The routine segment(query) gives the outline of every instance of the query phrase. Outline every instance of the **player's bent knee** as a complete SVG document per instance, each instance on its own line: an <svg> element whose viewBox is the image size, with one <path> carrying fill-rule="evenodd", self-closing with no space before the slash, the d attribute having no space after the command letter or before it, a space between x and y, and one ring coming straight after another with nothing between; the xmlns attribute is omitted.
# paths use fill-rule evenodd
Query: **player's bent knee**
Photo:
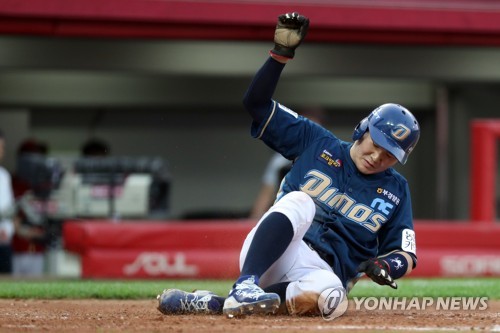
<svg viewBox="0 0 500 333"><path fill-rule="evenodd" d="M289 284L287 291L286 303L289 315L320 315L329 320L337 317L343 314L347 308L347 297L346 292L337 276L333 272L325 270L319 270L308 274L299 281L295 281Z"/></svg>
<svg viewBox="0 0 500 333"><path fill-rule="evenodd" d="M319 294L316 292L305 292L286 300L286 305L288 314L293 315L319 315L320 313L318 305Z"/></svg>
<svg viewBox="0 0 500 333"><path fill-rule="evenodd" d="M294 223L305 222L310 223L313 219L316 212L316 207L314 202L310 196L303 192L299 191L294 191L287 194L276 203L270 210L280 212L285 215Z"/></svg>
<svg viewBox="0 0 500 333"><path fill-rule="evenodd" d="M294 298L286 300L286 306L289 314L294 315L321 315L326 320L332 320L344 314L348 306L347 294L345 289L341 286L334 287L331 287L324 290L320 293L312 291L306 292L296 296Z"/></svg>

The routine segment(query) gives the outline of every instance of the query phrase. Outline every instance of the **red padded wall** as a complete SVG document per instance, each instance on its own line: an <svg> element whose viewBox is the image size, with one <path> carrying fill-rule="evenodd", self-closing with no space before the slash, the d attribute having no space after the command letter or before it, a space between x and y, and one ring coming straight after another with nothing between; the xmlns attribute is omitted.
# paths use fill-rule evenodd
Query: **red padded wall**
<svg viewBox="0 0 500 333"><path fill-rule="evenodd" d="M195 279L218 278L234 278L238 275L239 251L247 234L256 222L252 220L233 220L217 222L187 222L179 221L157 222L129 222L115 223L103 221L69 221L64 224L63 232L65 248L80 255L82 259L82 278L188 278ZM500 226L467 223L428 221L416 221L415 226L417 241L418 267L411 275L417 277L428 276L500 276Z"/></svg>
<svg viewBox="0 0 500 333"><path fill-rule="evenodd" d="M158 0L28 0L18 1L0 1L0 34L11 34L63 36L81 36L101 38L134 38L268 40L272 35L277 15L290 11L297 11L310 17L313 25L308 37L308 41L328 42L414 44L451 45L500 45L500 13L495 2L470 2L465 5L463 0L437 0L415 1L410 5L401 5L396 2L378 0L337 4L333 2L295 2L292 7L289 2L249 0L241 1L194 0L190 1Z"/></svg>

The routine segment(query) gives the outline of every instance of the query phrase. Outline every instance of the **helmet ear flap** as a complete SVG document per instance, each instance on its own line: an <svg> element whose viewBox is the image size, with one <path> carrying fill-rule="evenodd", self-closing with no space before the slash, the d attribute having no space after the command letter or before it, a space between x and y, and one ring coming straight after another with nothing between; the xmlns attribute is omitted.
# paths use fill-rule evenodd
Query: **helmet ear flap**
<svg viewBox="0 0 500 333"><path fill-rule="evenodd" d="M366 117L358 123L358 124L355 128L352 137L353 141L359 140L364 134L367 131L369 123L368 118L369 117Z"/></svg>

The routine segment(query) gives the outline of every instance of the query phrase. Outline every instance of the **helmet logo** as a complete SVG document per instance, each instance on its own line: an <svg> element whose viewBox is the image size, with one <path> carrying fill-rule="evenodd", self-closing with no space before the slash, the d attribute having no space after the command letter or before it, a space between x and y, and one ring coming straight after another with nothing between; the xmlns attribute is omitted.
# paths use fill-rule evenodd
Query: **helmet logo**
<svg viewBox="0 0 500 333"><path fill-rule="evenodd" d="M411 134L411 130L407 127L402 124L399 124L395 126L394 127L391 131L391 136L397 140L399 141L403 141L405 139Z"/></svg>

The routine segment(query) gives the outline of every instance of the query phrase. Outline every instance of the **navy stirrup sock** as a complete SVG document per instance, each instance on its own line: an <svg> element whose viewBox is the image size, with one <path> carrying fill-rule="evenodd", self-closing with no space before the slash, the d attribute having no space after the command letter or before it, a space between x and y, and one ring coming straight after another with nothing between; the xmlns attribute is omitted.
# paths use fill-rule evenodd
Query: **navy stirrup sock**
<svg viewBox="0 0 500 333"><path fill-rule="evenodd" d="M261 223L257 229L246 257L240 276L256 275L259 279L264 272L268 270L274 262L276 262L285 251L292 240L294 235L293 227L290 221L284 214L277 212L271 212Z"/></svg>
<svg viewBox="0 0 500 333"><path fill-rule="evenodd" d="M290 282L281 282L276 284L268 286L269 287L264 288L264 291L267 293L275 293L279 295L282 302L284 302L286 299L286 290Z"/></svg>

